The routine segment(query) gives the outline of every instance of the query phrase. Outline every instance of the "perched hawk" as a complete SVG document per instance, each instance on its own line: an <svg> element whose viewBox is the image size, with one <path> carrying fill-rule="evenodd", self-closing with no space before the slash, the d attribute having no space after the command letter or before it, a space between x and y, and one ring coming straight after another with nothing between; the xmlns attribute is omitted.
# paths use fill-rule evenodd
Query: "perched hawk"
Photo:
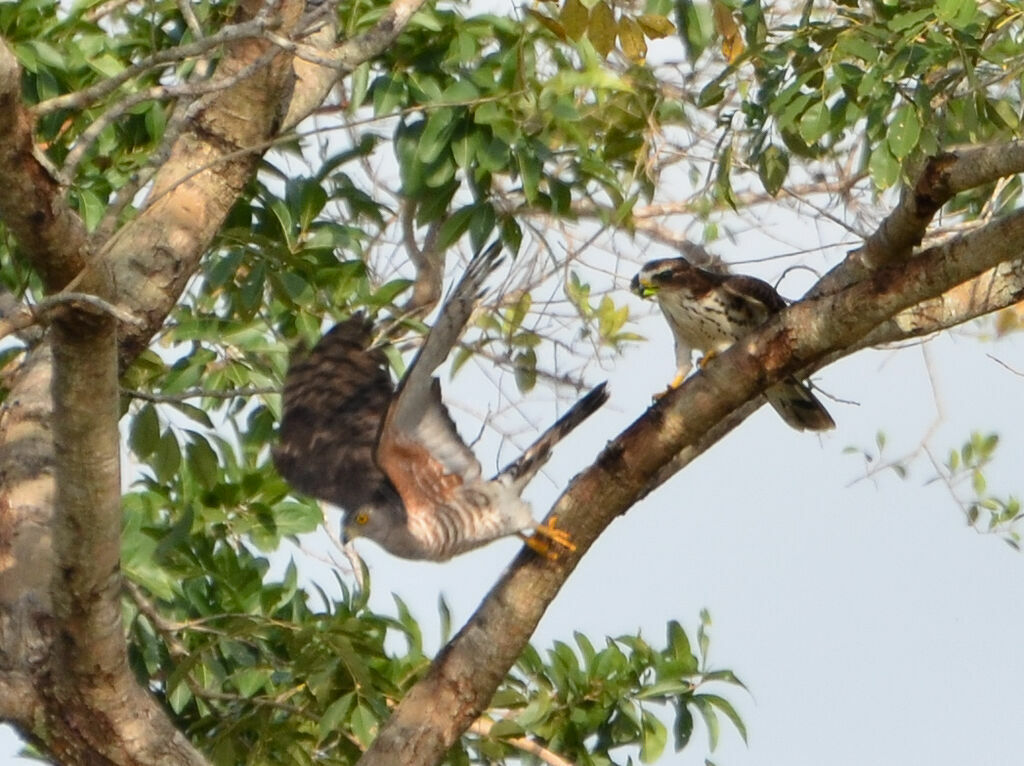
<svg viewBox="0 0 1024 766"><path fill-rule="evenodd" d="M770 284L750 276L722 274L695 267L682 257L650 261L632 279L631 290L642 297L656 299L672 331L675 341L677 373L670 387L679 386L692 368L691 353L696 349L707 357L724 350L786 307L786 302ZM765 393L768 401L787 423L795 429L819 431L833 429L836 423L807 386L791 377L771 386Z"/></svg>
<svg viewBox="0 0 1024 766"><path fill-rule="evenodd" d="M589 392L514 462L490 480L482 478L480 463L460 437L442 401L439 381L432 376L459 338L477 302L484 280L497 264L500 247L496 245L475 257L447 300L425 342L395 391L383 352L371 346L371 324L358 315L334 326L302 361L290 367L285 382L279 444L272 453L279 472L298 490L343 508L345 537L367 536L395 555L416 559L444 560L504 536L534 530L547 539L530 541L535 549L546 550L549 541L572 547L563 530L537 525L520 493L547 460L554 445L607 400L604 383Z"/></svg>

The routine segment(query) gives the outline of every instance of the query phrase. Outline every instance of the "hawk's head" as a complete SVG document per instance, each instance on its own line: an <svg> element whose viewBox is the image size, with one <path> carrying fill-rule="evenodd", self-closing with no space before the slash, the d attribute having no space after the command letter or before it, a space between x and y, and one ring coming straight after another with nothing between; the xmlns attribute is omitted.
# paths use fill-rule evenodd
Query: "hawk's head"
<svg viewBox="0 0 1024 766"><path fill-rule="evenodd" d="M372 540L395 555L411 559L430 558L429 551L424 550L419 542L410 534L406 512L399 501L392 503L368 503L352 511L346 511L343 516L342 533L342 540L346 545L356 538L364 537Z"/></svg>
<svg viewBox="0 0 1024 766"><path fill-rule="evenodd" d="M643 298L656 298L662 289L681 292L685 291L694 297L704 294L714 286L709 279L709 273L695 267L684 258L678 257L650 261L644 265L631 281L631 291Z"/></svg>

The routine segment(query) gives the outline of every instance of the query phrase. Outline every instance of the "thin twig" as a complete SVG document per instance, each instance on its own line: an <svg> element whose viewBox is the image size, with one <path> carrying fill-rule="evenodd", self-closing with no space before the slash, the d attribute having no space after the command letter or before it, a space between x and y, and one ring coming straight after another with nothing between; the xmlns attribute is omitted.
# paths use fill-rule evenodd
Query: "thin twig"
<svg viewBox="0 0 1024 766"><path fill-rule="evenodd" d="M540 759L551 766L574 766L573 763L539 744L535 741L525 737L503 737L497 740L506 743ZM489 737L494 724L492 720L482 717L471 723L468 731L484 737Z"/></svg>
<svg viewBox="0 0 1024 766"><path fill-rule="evenodd" d="M132 581L124 579L124 588L142 615L147 618L154 628L163 638L172 657L179 659L190 654L189 650L178 638L176 634L186 626L181 623L169 621L161 614L154 603L145 595L140 587Z"/></svg>
<svg viewBox="0 0 1024 766"><path fill-rule="evenodd" d="M221 31L190 44L162 51L90 87L43 101L29 109L30 114L37 120L42 117L63 109L82 109L110 94L127 81L151 69L180 62L186 59L201 55L227 42L259 37L276 23L262 15L250 21L225 27Z"/></svg>
<svg viewBox="0 0 1024 766"><path fill-rule="evenodd" d="M991 353L987 353L986 356L1013 374L1020 377L1024 377L1024 372L1021 371L1014 368Z"/></svg>
<svg viewBox="0 0 1024 766"><path fill-rule="evenodd" d="M178 403L193 398L206 398L223 399L282 393L280 387L252 387L241 389L232 389L219 391L200 389L192 389L176 394L167 394L148 392L135 389L121 388L121 394L137 399L157 403Z"/></svg>
<svg viewBox="0 0 1024 766"><path fill-rule="evenodd" d="M224 90L234 86L268 64L278 54L272 49L238 72L228 77L196 83L153 87L130 95L113 105L98 118L81 134L68 154L64 165L61 171L65 179L73 179L80 164L89 148L98 140L103 131L130 109L143 102L200 96Z"/></svg>

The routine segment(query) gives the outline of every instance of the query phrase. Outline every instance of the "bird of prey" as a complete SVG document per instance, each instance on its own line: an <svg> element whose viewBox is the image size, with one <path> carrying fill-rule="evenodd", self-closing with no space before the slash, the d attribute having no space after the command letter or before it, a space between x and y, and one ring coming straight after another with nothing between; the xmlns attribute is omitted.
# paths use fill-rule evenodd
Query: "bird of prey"
<svg viewBox="0 0 1024 766"><path fill-rule="evenodd" d="M695 267L682 257L649 261L631 281L631 290L643 298L655 298L673 333L678 371L669 388L680 385L692 368L691 354L694 349L704 354L703 363L767 321L787 306L786 302L770 284L751 276L723 274ZM798 430L824 431L836 427L833 419L807 386L790 376L766 390L765 394L769 402L787 424Z"/></svg>
<svg viewBox="0 0 1024 766"><path fill-rule="evenodd" d="M481 294L483 282L497 264L501 246L497 244L474 258L446 301L434 325L395 391L383 351L372 346L372 325L358 314L330 329L304 360L292 365L285 379L280 440L272 455L279 472L298 490L343 508L345 538L368 537L396 556L442 561L506 535L535 531L538 535L527 540L535 550L554 556L554 545L573 547L565 532L551 525L538 525L520 493L549 458L553 446L608 399L603 383L592 390L546 431L521 456L492 479L483 479L479 461L460 437L441 399L440 383L432 375L457 342Z"/></svg>

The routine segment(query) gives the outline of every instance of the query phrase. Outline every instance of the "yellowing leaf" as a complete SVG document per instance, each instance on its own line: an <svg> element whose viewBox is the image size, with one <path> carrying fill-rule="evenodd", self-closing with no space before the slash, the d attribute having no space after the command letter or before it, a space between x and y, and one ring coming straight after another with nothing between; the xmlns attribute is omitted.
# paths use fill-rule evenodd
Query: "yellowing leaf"
<svg viewBox="0 0 1024 766"><path fill-rule="evenodd" d="M587 30L589 20L589 13L579 0L567 0L563 6L560 18L566 34L573 40L579 40Z"/></svg>
<svg viewBox="0 0 1024 766"><path fill-rule="evenodd" d="M618 35L622 52L633 62L642 63L646 57L647 45L641 26L631 18L623 17L619 20L618 29Z"/></svg>
<svg viewBox="0 0 1024 766"><path fill-rule="evenodd" d="M614 46L617 30L614 15L610 7L605 2L595 5L591 13L590 21L587 31L588 37L594 46L595 50L604 58L608 55Z"/></svg>
<svg viewBox="0 0 1024 766"><path fill-rule="evenodd" d="M1024 328L1024 304L1018 304L1003 310L996 315L995 328L997 337L1001 337L1012 332L1018 331Z"/></svg>
<svg viewBox="0 0 1024 766"><path fill-rule="evenodd" d="M744 43L738 27L732 15L731 9L722 2L714 2L713 7L713 17L716 30L722 38L721 49L724 56L731 63L743 53Z"/></svg>
<svg viewBox="0 0 1024 766"><path fill-rule="evenodd" d="M527 14L537 20L540 24L546 28L562 41L567 40L567 33L565 27L557 20L530 8L525 9Z"/></svg>
<svg viewBox="0 0 1024 766"><path fill-rule="evenodd" d="M654 39L666 37L675 33L675 26L666 16L658 14L647 14L640 15L637 21L647 38Z"/></svg>

